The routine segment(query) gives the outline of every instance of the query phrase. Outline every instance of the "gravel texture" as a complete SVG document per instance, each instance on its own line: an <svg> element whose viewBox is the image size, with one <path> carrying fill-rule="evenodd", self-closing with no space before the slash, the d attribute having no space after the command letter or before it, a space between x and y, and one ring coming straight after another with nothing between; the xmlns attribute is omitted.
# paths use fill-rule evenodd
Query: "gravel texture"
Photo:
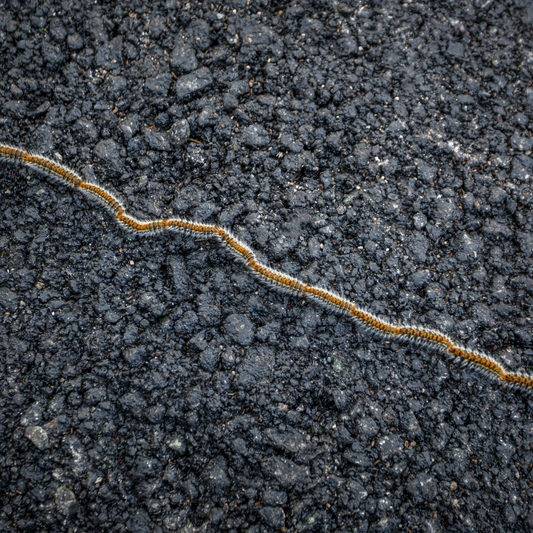
<svg viewBox="0 0 533 533"><path fill-rule="evenodd" d="M533 332L530 312L533 290L533 155L533 9L527 0L463 0L440 2L347 1L277 2L242 0L122 2L12 0L0 3L0 139L58 159L113 191L140 217L182 216L226 225L276 269L343 293L381 316L439 328L460 341L488 351L514 369L533 369ZM214 243L169 234L147 239L125 234L100 207L75 192L24 169L1 164L0 175L0 530L93 532L332 531L347 532L531 531L533 527L533 402L525 392L507 390L424 349L367 337L345 318L261 284Z"/></svg>

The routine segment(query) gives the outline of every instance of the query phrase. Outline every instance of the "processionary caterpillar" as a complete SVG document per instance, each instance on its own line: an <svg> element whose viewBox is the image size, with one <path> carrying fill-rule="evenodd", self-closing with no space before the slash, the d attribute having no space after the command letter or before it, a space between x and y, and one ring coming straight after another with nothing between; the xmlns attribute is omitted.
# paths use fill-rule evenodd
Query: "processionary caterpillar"
<svg viewBox="0 0 533 533"><path fill-rule="evenodd" d="M210 237L216 239L248 267L260 280L284 291L317 301L333 311L349 316L364 329L382 337L429 346L464 365L468 365L504 385L529 391L533 391L533 376L522 371L514 372L508 369L489 355L480 351L470 349L458 344L448 336L434 330L407 324L394 324L373 314L334 292L310 285L302 281L271 268L258 260L253 250L234 236L230 231L213 224L206 224L184 219L150 220L139 220L128 214L125 208L116 197L101 186L84 181L80 175L67 167L40 155L33 154L18 148L0 144L0 159L13 163L19 163L44 173L98 200L111 211L118 223L127 229L138 234L152 234L165 231L175 231L200 237Z"/></svg>

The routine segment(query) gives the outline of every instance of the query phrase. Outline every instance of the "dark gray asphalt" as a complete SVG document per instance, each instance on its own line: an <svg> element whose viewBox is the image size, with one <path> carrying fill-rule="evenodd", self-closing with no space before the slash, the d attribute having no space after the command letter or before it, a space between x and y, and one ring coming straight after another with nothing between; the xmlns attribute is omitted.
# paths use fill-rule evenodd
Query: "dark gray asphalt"
<svg viewBox="0 0 533 533"><path fill-rule="evenodd" d="M0 2L0 139L59 160L114 191L139 217L181 216L226 225L277 269L343 293L381 316L437 328L504 361L511 368L533 370L532 303L533 143L533 8L527 0L419 2L246 2L34 1ZM143 532L279 531L384 532L528 532L533 528L533 402L525 392L509 390L423 349L367 337L345 318L261 284L214 243L167 235L144 239L125 234L97 204L27 169L0 164L0 531Z"/></svg>

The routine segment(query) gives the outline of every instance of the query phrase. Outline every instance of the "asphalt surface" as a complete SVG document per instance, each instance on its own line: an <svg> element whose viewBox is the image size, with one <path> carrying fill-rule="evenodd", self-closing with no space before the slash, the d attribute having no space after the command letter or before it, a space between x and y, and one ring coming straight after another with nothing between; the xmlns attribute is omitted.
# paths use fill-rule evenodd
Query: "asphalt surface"
<svg viewBox="0 0 533 533"><path fill-rule="evenodd" d="M0 140L56 158L116 193L138 217L184 217L226 225L276 269L343 293L381 316L437 328L504 361L511 368L533 370L532 304L533 140L533 9L527 0L430 2L177 2L14 1L0 3ZM144 532L395 531L530 531L533 527L533 402L526 392L508 390L425 349L373 338L325 309L262 285L217 244L169 234L145 239L126 234L98 204L38 174L1 163L0 180L0 531Z"/></svg>

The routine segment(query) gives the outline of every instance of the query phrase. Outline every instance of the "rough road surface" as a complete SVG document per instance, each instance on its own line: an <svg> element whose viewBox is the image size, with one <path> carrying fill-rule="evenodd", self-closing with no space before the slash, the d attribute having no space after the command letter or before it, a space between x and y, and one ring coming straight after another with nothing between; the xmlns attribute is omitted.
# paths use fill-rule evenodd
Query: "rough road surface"
<svg viewBox="0 0 533 533"><path fill-rule="evenodd" d="M492 1L394 2L156 1L0 1L0 140L56 158L113 191L139 218L186 217L227 226L272 266L309 282L337 290L383 317L438 328L463 343L483 349L513 369L533 370L531 307L533 292L533 139L533 9L527 0ZM124 232L99 205L28 169L0 165L0 531L145 532L349 532L530 531L533 526L533 399L525 393L508 389L421 348L369 337L344 317L261 284L217 244L170 234L143 239Z"/></svg>

